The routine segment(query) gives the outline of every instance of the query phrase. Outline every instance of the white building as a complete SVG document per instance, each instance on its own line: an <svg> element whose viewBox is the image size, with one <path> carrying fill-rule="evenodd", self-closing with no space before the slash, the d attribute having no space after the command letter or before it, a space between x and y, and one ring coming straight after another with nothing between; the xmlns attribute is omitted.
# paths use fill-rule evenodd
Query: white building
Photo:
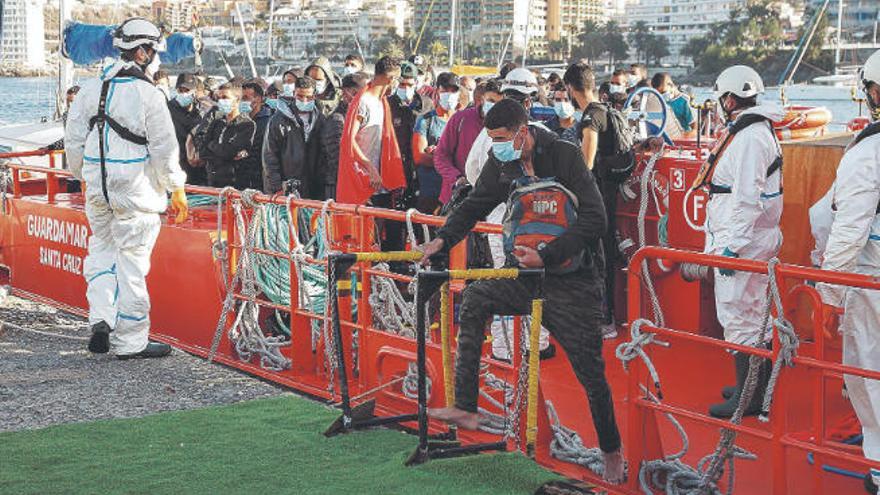
<svg viewBox="0 0 880 495"><path fill-rule="evenodd" d="M2 12L0 19L0 62L4 63L21 64L32 67L38 67L45 64L45 37L43 9L45 0L1 0L0 5Z"/></svg>
<svg viewBox="0 0 880 495"><path fill-rule="evenodd" d="M520 58L525 50L527 38L529 58L544 57L547 52L546 36L547 32L547 0L483 0L481 7L480 23L473 26L468 34L468 43L480 47L483 57L496 60L503 51L506 59Z"/></svg>
<svg viewBox="0 0 880 495"><path fill-rule="evenodd" d="M709 30L714 23L728 19L732 8L745 5L746 0L638 0L626 6L626 13L625 17L630 27L640 21L645 21L656 35L666 37L669 43L670 58L675 62L683 61L679 55L681 50L691 38L702 36Z"/></svg>

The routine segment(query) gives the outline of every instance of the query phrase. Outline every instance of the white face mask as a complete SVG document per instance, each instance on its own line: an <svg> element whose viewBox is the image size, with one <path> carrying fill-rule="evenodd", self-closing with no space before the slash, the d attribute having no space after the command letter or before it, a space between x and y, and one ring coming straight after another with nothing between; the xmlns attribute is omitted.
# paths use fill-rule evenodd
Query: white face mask
<svg viewBox="0 0 880 495"><path fill-rule="evenodd" d="M316 81L316 86L315 93L318 94L322 94L325 90L327 86L327 84L326 80L318 80L320 81Z"/></svg>
<svg viewBox="0 0 880 495"><path fill-rule="evenodd" d="M145 75L151 78L159 69L161 64L159 52L156 52L152 60L145 70Z"/></svg>
<svg viewBox="0 0 880 495"><path fill-rule="evenodd" d="M456 108L459 100L459 94L456 90L456 92L444 92L439 94L439 103L442 108L447 111L450 111Z"/></svg>
<svg viewBox="0 0 880 495"><path fill-rule="evenodd" d="M609 93L612 94L616 94L625 93L626 91L626 87L622 85L613 84L609 84Z"/></svg>

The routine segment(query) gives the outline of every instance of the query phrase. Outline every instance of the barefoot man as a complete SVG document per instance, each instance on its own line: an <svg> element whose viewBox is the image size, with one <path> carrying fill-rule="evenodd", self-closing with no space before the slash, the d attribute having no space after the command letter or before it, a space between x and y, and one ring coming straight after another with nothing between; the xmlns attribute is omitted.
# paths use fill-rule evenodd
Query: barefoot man
<svg viewBox="0 0 880 495"><path fill-rule="evenodd" d="M472 228L499 204L507 200L512 181L524 173L540 177L553 177L577 197L577 220L569 229L537 251L523 246L516 246L508 258L508 266L552 269L577 256L584 256L582 266L578 271L561 275L548 274L544 280L543 293L545 300L543 323L566 352L578 379L586 391L605 463L604 476L609 483L622 483L624 467L620 437L615 418L610 388L605 377L600 324L604 286L600 243L606 227L605 209L598 188L577 147L556 137L552 132L528 125L528 115L524 107L511 99L497 103L486 115L484 124L493 143L488 159L474 188L466 200L450 214L436 239L422 246L424 259L458 244ZM429 410L429 416L468 429L476 429L480 423L477 408L479 362L487 324L493 315L523 314L528 312L534 288L529 280L486 280L471 283L463 293L455 377L455 407Z"/></svg>

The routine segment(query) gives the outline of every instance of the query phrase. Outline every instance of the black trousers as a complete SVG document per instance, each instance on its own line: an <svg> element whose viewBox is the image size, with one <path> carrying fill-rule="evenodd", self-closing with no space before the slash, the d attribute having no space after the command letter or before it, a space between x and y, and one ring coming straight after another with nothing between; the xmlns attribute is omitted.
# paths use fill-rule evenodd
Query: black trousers
<svg viewBox="0 0 880 495"><path fill-rule="evenodd" d="M616 222L617 201L619 192L619 183L608 180L602 180L599 184L606 212L608 229L602 239L602 243L604 254L604 283L605 287L603 311L603 323L610 324L614 322L615 304L615 285L619 251L616 233L617 229Z"/></svg>
<svg viewBox="0 0 880 495"><path fill-rule="evenodd" d="M543 324L566 352L578 380L586 391L601 450L609 453L619 450L621 441L614 413L611 391L606 379L602 350L603 340L599 326L603 289L601 281L585 272L562 276L547 276L544 282L544 295ZM456 366L456 408L472 412L477 412L480 355L487 325L493 315L529 314L536 281L515 280L489 280L472 282L464 291L460 317L460 325Z"/></svg>

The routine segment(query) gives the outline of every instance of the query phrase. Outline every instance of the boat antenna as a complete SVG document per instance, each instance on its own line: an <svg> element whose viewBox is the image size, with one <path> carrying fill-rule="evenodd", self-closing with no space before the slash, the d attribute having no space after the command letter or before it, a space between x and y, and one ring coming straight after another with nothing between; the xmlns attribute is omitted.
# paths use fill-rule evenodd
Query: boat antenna
<svg viewBox="0 0 880 495"><path fill-rule="evenodd" d="M529 0L527 6L527 11L525 31L525 42L522 57L522 67L525 68L527 67L527 59L529 47L530 37L531 14L532 12L532 0Z"/></svg>
<svg viewBox="0 0 880 495"><path fill-rule="evenodd" d="M786 68L781 74L778 85L782 86L790 84L806 52L806 50L815 34L822 16L824 15L831 0L824 0L820 10L814 15L810 29L805 32L797 48L793 54Z"/></svg>
<svg viewBox="0 0 880 495"><path fill-rule="evenodd" d="M454 66L455 40L456 11L457 7L457 0L451 0L450 7L450 25L449 48L448 52L449 58L449 62L450 70Z"/></svg>
<svg viewBox="0 0 880 495"><path fill-rule="evenodd" d="M56 120L61 118L66 109L66 91L72 85L73 79L73 65L71 60L65 56L66 48L64 45L64 32L66 25L71 19L71 0L59 0L59 36L58 77L56 95L56 106L54 116Z"/></svg>

